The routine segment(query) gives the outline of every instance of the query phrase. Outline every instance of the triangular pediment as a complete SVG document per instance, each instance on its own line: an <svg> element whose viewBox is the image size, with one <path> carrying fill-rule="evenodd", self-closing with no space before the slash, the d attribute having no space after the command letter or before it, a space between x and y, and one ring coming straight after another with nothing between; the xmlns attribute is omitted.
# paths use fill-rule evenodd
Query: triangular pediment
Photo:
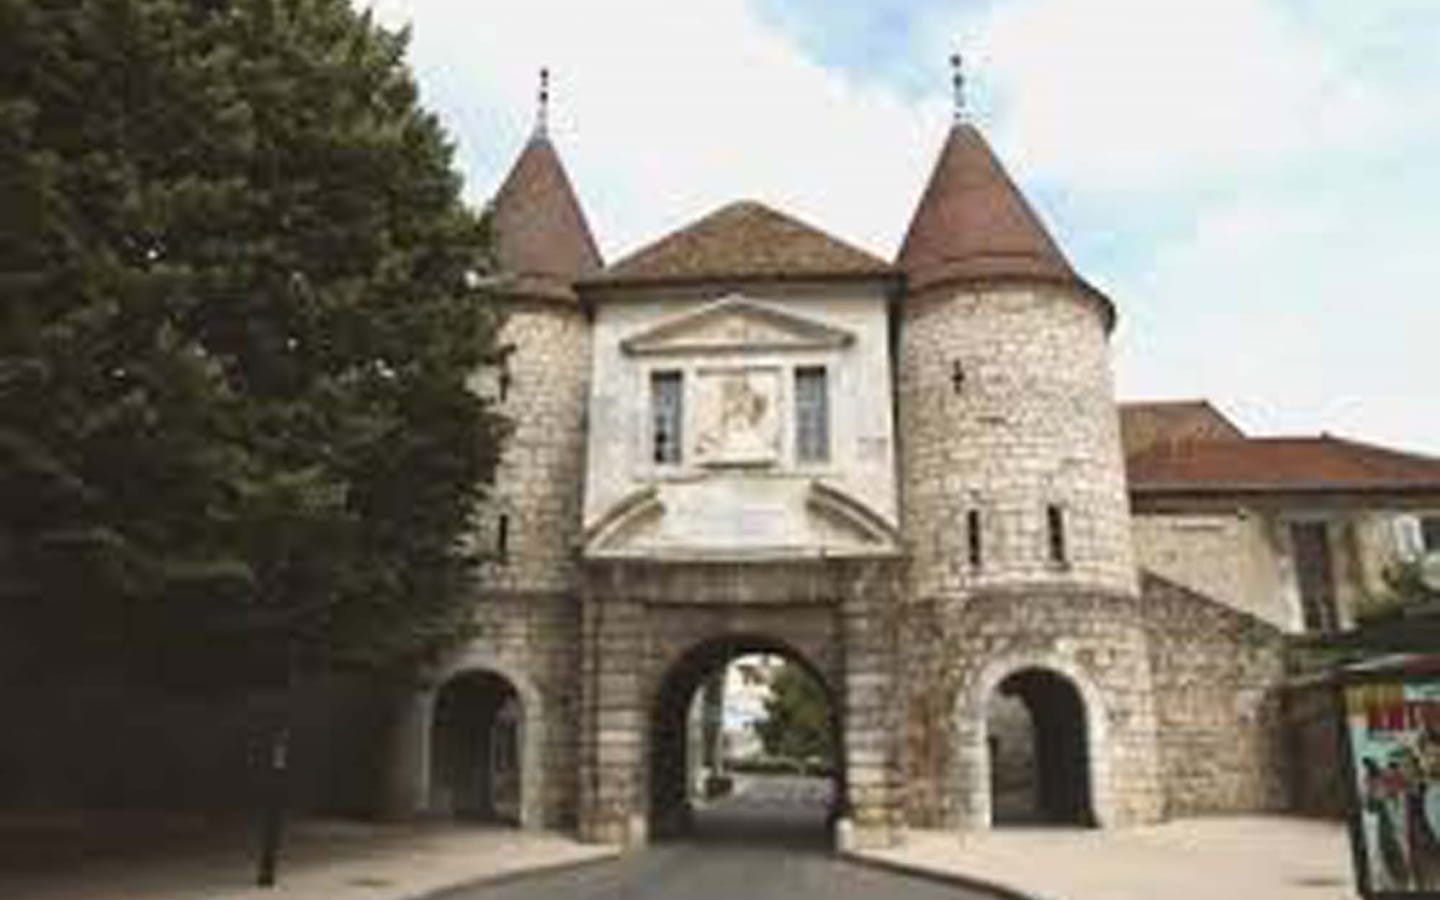
<svg viewBox="0 0 1440 900"><path fill-rule="evenodd" d="M698 310L669 319L621 342L622 351L633 355L755 352L833 348L846 346L855 339L851 332L794 314L775 305L736 294L720 299Z"/></svg>

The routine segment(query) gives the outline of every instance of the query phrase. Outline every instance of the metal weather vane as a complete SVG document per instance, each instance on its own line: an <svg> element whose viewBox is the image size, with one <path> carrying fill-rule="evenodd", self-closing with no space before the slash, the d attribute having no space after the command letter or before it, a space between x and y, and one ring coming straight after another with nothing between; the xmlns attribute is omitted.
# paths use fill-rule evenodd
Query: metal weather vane
<svg viewBox="0 0 1440 900"><path fill-rule="evenodd" d="M549 87L549 69L542 67L539 74L539 85L535 133L537 137L547 137L548 121Z"/></svg>
<svg viewBox="0 0 1440 900"><path fill-rule="evenodd" d="M952 73L953 107L953 118L956 123L967 121L967 114L965 98L965 78L963 68L963 58L960 53L956 52L951 54L950 61Z"/></svg>

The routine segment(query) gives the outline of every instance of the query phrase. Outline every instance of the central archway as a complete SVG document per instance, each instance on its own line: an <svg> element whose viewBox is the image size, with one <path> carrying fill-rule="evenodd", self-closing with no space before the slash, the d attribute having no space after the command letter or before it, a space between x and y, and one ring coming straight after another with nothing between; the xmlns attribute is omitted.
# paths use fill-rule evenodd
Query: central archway
<svg viewBox="0 0 1440 900"><path fill-rule="evenodd" d="M828 840L832 825L847 809L847 794L844 779L844 749L838 698L824 674L801 653L782 641L759 635L730 635L706 640L690 648L671 665L658 682L651 709L649 741L649 833L657 839L696 834L697 819L692 778L700 748L692 745L691 711L698 694L734 661L752 655L777 657L800 668L822 691L827 709L827 722L834 758L827 767L797 765L795 780L820 770L829 780L828 804L811 831L795 821L761 817L745 823L745 834L738 834L732 824L723 827L725 838L768 838L782 834L791 839L805 831Z"/></svg>

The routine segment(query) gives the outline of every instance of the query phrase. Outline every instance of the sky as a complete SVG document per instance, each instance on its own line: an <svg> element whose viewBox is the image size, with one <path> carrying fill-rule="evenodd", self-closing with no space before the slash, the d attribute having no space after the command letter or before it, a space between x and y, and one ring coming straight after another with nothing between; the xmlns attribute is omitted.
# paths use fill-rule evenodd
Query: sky
<svg viewBox="0 0 1440 900"><path fill-rule="evenodd" d="M551 70L549 127L608 262L735 199L760 199L886 258L893 258L952 117L949 54L966 57L966 107L1080 273L1111 296L1121 313L1113 344L1120 399L1209 398L1251 434L1334 434L1440 456L1440 4L1432 0L1226 0L1161 4L1150 0L431 0L357 0L388 25L412 27L411 60L425 104L437 112L454 138L468 198L479 206L493 193L534 125L537 71Z"/></svg>

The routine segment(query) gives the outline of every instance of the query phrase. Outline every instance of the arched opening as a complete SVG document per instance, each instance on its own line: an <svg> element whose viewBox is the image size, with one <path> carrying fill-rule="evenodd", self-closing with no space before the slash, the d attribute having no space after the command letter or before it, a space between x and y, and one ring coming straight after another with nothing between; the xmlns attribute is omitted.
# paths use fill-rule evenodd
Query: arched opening
<svg viewBox="0 0 1440 900"><path fill-rule="evenodd" d="M1062 675L1040 668L1026 668L1004 678L988 700L987 721L992 819L995 824L1061 824L1095 826L1086 715L1083 699L1074 684Z"/></svg>
<svg viewBox="0 0 1440 900"><path fill-rule="evenodd" d="M649 834L658 839L685 836L702 840L757 842L780 845L828 844L833 824L845 809L840 720L835 695L813 664L787 645L770 639L726 637L699 644L684 655L664 676L655 695L649 741ZM776 734L783 710L799 709L810 725L794 731L823 732L821 740L786 739Z"/></svg>
<svg viewBox="0 0 1440 900"><path fill-rule="evenodd" d="M442 685L436 697L432 723L429 809L436 814L462 819L519 824L521 820L521 784L524 711L518 692L506 678L488 671L472 670L457 674Z"/></svg>

